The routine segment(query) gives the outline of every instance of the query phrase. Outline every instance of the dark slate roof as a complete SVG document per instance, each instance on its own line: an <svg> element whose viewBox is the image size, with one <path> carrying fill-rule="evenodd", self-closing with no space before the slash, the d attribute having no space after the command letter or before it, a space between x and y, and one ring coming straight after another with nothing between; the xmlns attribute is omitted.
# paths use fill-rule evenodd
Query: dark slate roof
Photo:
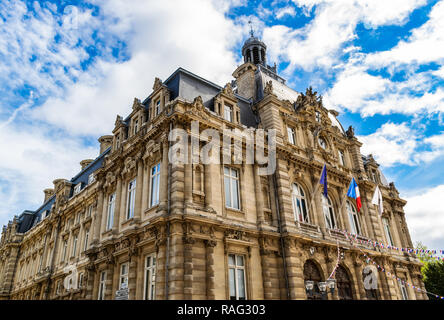
<svg viewBox="0 0 444 320"><path fill-rule="evenodd" d="M80 172L74 177L69 181L73 184L72 185L70 196L72 196L74 187L75 186L80 183L82 184L81 189L83 189L88 183L88 179L89 175L101 167L105 156L106 155L110 152L111 148L110 146L107 150L106 150Z"/></svg>
<svg viewBox="0 0 444 320"><path fill-rule="evenodd" d="M56 197L57 196L53 195L39 208L35 211L26 210L18 217L18 221L17 232L24 233L28 231L39 222L42 220L42 216L45 211L47 211L47 216L50 212L51 208L55 201ZM73 184L71 190L70 196L72 196L74 186L78 184L78 183L82 183L82 190L87 184L89 175L101 167L104 159L104 156L110 152L111 147L106 150L100 155L92 162L74 177L69 181Z"/></svg>
<svg viewBox="0 0 444 320"><path fill-rule="evenodd" d="M19 233L23 233L27 231L32 227L34 219L34 216L35 212L27 210L25 210L18 218L17 232Z"/></svg>
<svg viewBox="0 0 444 320"><path fill-rule="evenodd" d="M222 91L223 87L222 87L195 74L182 68L178 68L174 73L162 83L167 86L171 93L170 97L172 100L178 97L182 98L188 101L193 101L197 96L201 96L205 107L214 112L214 97ZM238 105L240 109L241 117L241 123L248 127L257 127L257 119L251 108L250 101L239 95L235 93L235 95L238 100ZM143 102L144 106L149 104L149 98L146 98Z"/></svg>

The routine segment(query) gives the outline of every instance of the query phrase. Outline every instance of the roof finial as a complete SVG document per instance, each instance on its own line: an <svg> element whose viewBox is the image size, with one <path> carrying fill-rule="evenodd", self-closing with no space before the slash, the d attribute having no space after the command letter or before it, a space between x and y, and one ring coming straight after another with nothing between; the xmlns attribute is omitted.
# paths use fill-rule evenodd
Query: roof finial
<svg viewBox="0 0 444 320"><path fill-rule="evenodd" d="M250 26L250 33L251 37L254 37L254 33L252 25L252 23L251 18L248 22L248 23Z"/></svg>

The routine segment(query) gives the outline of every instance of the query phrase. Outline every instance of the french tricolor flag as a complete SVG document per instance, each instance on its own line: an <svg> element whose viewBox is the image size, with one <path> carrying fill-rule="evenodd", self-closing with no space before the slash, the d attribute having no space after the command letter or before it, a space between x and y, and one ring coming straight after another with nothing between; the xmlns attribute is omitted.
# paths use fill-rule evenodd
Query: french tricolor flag
<svg viewBox="0 0 444 320"><path fill-rule="evenodd" d="M356 200L356 204L358 212L359 212L361 207L362 207L360 195L358 186L354 178L352 178L347 194L348 197L353 198Z"/></svg>

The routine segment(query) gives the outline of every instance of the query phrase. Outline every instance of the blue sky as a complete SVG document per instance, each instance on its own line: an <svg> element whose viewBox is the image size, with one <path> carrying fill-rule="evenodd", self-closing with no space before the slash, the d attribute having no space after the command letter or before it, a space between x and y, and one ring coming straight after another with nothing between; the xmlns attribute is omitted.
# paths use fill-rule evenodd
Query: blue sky
<svg viewBox="0 0 444 320"><path fill-rule="evenodd" d="M179 65L221 85L231 80L231 74L241 62L241 46L249 34L248 20L252 21L255 32L268 46L268 62L277 64L279 72L296 91L304 91L309 85L323 95L325 107L340 111L339 118L345 128L351 124L363 145L362 153L373 154L389 181L394 181L403 198L409 201L405 209L413 240L421 240L431 248L444 249L444 210L440 202L444 195L444 131L443 127L444 99L444 1L432 0L292 0L248 1L243 0L215 1L98 0L84 1L21 1L3 0L0 4L0 173L0 223L4 224L15 215L26 209L36 209L43 201L43 188L51 187L55 178L71 178L80 170L80 160L97 157L98 151L97 137L111 132L117 113L124 116L129 113L134 97L145 98L150 92L155 76L165 80Z"/></svg>

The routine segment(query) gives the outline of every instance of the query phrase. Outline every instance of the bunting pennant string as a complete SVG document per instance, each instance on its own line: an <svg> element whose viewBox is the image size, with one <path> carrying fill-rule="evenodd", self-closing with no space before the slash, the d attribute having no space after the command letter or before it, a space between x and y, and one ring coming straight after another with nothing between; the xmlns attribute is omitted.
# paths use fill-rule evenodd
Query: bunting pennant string
<svg viewBox="0 0 444 320"><path fill-rule="evenodd" d="M444 301L444 297L431 292L429 292L417 286L415 286L391 273L391 272L387 270L381 265L380 265L369 257L362 249L357 246L355 246L363 255L365 257L366 263L370 263L370 262L377 267L379 271L383 272L388 276L395 280L400 282L406 285L419 292L423 292L427 294L435 296L436 298L443 299ZM350 239L352 244L355 239L354 237L349 237L347 232L343 231L343 233L347 239Z"/></svg>
<svg viewBox="0 0 444 320"><path fill-rule="evenodd" d="M444 255L444 250L437 250L421 249L403 248L385 244L371 239L365 240L359 239L356 235L344 230L339 229L335 229L335 230L343 233L347 233L351 238L352 236L354 241L360 244L374 247L374 248L378 247L387 249L394 250L405 253L418 255L419 253L428 255L432 258L434 258L440 261L444 261L444 257L434 256L438 254Z"/></svg>

